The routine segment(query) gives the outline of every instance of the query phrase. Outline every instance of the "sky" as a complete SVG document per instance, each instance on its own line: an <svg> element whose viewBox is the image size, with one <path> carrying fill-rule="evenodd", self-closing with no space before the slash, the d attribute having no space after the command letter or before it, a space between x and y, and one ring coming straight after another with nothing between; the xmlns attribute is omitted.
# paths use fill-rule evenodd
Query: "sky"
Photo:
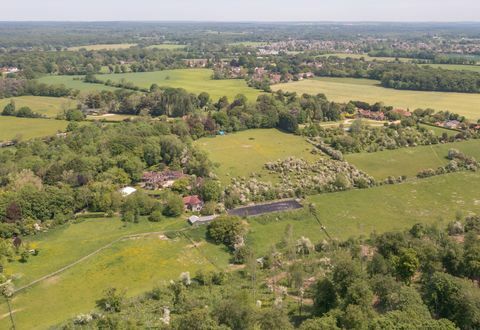
<svg viewBox="0 0 480 330"><path fill-rule="evenodd" d="M480 21L480 0L319 0L163 0L0 0L0 21L25 20L70 21L122 21L126 20L133 21L257 21L444 21Z"/></svg>

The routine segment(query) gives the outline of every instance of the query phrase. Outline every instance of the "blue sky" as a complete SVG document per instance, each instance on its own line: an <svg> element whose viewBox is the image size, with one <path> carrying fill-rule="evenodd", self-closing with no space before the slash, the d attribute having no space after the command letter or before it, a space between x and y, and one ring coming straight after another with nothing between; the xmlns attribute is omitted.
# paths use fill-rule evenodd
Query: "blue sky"
<svg viewBox="0 0 480 330"><path fill-rule="evenodd" d="M233 21L480 21L480 0L320 0L13 0L1 0L0 20L159 20Z"/></svg>

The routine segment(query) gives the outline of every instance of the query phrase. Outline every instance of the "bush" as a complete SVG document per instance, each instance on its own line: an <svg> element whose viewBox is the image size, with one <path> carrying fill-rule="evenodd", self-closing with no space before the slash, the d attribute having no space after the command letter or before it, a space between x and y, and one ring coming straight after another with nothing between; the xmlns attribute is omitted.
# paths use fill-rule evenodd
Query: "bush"
<svg viewBox="0 0 480 330"><path fill-rule="evenodd" d="M208 225L207 230L207 234L209 238L218 244L222 243L232 248L236 241L237 237L244 235L245 229L243 224L240 218L237 217L221 216L214 220Z"/></svg>
<svg viewBox="0 0 480 330"><path fill-rule="evenodd" d="M171 217L175 217L179 216L183 213L184 207L183 201L181 197L179 195L175 194L171 194L167 197L166 204L162 213L166 216Z"/></svg>
<svg viewBox="0 0 480 330"><path fill-rule="evenodd" d="M163 216L162 212L159 210L155 210L157 211L153 211L148 218L149 221L154 222L160 222L162 220Z"/></svg>

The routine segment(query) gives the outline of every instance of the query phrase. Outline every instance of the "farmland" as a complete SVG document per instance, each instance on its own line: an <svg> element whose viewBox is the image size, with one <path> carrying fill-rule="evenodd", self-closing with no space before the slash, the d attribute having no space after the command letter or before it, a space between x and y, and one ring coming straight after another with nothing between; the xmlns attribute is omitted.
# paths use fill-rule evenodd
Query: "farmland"
<svg viewBox="0 0 480 330"><path fill-rule="evenodd" d="M381 101L388 105L406 108L413 110L417 108L432 108L438 111L443 110L448 110L465 116L471 119L476 119L480 118L480 94L453 93L447 92L431 92L399 90L384 88L380 86L378 81L365 79L345 78L317 78L310 80L305 80L298 82L274 85L271 89L295 92L299 94L306 93L311 94L324 93L330 100L340 102L347 102L351 100L361 100L372 103Z"/></svg>
<svg viewBox="0 0 480 330"><path fill-rule="evenodd" d="M231 102L237 94L243 94L251 100L255 100L260 93L259 91L247 86L245 81L237 79L221 80L212 80L212 71L208 69L181 69L179 70L170 70L150 72L117 74L109 74L98 76L99 79L105 81L109 79L116 82L123 80L130 82L139 87L148 88L154 83L162 87L183 88L192 93L198 94L202 92L208 92L213 100L217 100L223 96L227 96Z"/></svg>
<svg viewBox="0 0 480 330"><path fill-rule="evenodd" d="M216 172L219 177L224 184L228 184L233 177L247 177L253 173L268 177L268 172L262 167L265 163L287 158L291 156L301 157L308 160L313 160L319 157L311 154L312 146L301 137L284 133L275 129L257 129L229 134L225 136L219 136L212 138L202 138L195 143L199 148L206 151L213 162L219 165Z"/></svg>
<svg viewBox="0 0 480 330"><path fill-rule="evenodd" d="M87 45L83 46L69 47L68 50L73 51L78 51L82 49L84 49L88 51L105 50L111 50L126 49L131 47L136 46L136 44L124 43L126 44L121 43L123 44L99 44Z"/></svg>
<svg viewBox="0 0 480 330"><path fill-rule="evenodd" d="M370 153L364 153L350 154L345 156L346 160L379 180L383 180L389 176L399 176L404 175L410 178L415 177L417 173L424 169L430 168L435 169L448 163L447 155L449 149L453 148L457 149L470 156L480 159L480 140L471 140L469 141L407 148Z"/></svg>
<svg viewBox="0 0 480 330"><path fill-rule="evenodd" d="M186 46L187 45L173 44L159 44L155 45L151 45L146 48L152 49L171 50L180 50L185 48Z"/></svg>
<svg viewBox="0 0 480 330"><path fill-rule="evenodd" d="M16 139L24 140L28 139L48 136L53 135L59 131L64 131L68 124L68 122L59 120L31 118L21 118L4 116L0 116L0 141Z"/></svg>
<svg viewBox="0 0 480 330"><path fill-rule="evenodd" d="M33 111L48 117L55 117L65 108L75 108L76 102L72 100L65 98L50 97L34 96L20 96L22 97L17 97L5 99L0 99L0 113L6 105L12 100L15 102L16 108L17 110L22 107L30 107Z"/></svg>
<svg viewBox="0 0 480 330"><path fill-rule="evenodd" d="M157 233L135 238L121 240L83 262L16 295L13 303L16 310L15 319L18 327L32 329L45 328L77 314L94 308L95 300L101 297L105 288L110 287L126 288L129 296L139 294L164 281L177 278L185 270L193 273L200 268L208 270L214 267L210 262L223 266L227 264L228 255L219 247L204 244L198 248L194 248L187 239L181 237L170 240L161 234ZM177 219L154 224L142 221L138 224L123 225L118 218L113 219L93 219L65 226L41 235L30 242L31 246L41 250L40 254L25 264L12 264L7 271L20 275L17 287L58 269L125 235L181 228L186 222ZM8 322L8 318L1 318L0 323L4 325ZM1 315L6 312L6 305L1 305ZM205 259L204 254L208 254L209 260Z"/></svg>
<svg viewBox="0 0 480 330"><path fill-rule="evenodd" d="M480 212L480 200L478 194L478 186L480 182L480 177L479 173L463 172L434 177L396 185L389 185L368 189L317 195L308 197L304 204L314 203L320 218L331 236L341 239L345 239L362 235L367 236L373 232L382 232L407 229L416 223L445 225L454 219L458 211L464 214ZM304 210L279 214L274 214L262 217L250 219L250 232L247 239L259 254L264 253L274 244L280 240L287 224L292 224L295 237L306 236L314 242L318 242L326 238L318 224L305 208Z"/></svg>
<svg viewBox="0 0 480 330"><path fill-rule="evenodd" d="M106 90L113 91L117 89L117 88L100 84L84 83L82 80L83 76L59 75L51 75L45 76L37 79L39 82L54 85L64 85L68 88L79 90L81 92L86 92Z"/></svg>
<svg viewBox="0 0 480 330"><path fill-rule="evenodd" d="M106 74L98 75L97 78L103 81L110 80L116 82L124 81L133 83L136 86L148 89L154 83L162 87L183 88L192 93L198 94L202 92L208 92L213 100L217 100L223 96L227 96L231 102L237 94L243 94L251 100L255 100L260 93L258 90L248 87L245 81L240 79L216 80L212 80L212 71L208 69L180 69L178 70L171 70L148 72L116 74ZM99 84L84 83L80 78L82 76L47 76L37 79L41 82L56 85L63 84L67 87L79 90L83 92L106 90L115 90L116 88Z"/></svg>

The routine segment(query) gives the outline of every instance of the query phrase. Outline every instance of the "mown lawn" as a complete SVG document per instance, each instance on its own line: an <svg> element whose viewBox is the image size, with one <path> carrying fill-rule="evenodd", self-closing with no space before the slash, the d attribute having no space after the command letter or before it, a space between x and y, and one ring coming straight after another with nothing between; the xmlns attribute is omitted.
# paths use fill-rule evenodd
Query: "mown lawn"
<svg viewBox="0 0 480 330"><path fill-rule="evenodd" d="M68 125L68 121L50 119L30 118L20 118L8 116L0 116L0 141L16 139L25 140L33 138L44 137L53 135L60 131L64 131Z"/></svg>
<svg viewBox="0 0 480 330"><path fill-rule="evenodd" d="M310 154L313 146L307 142L304 138L290 134L287 134L275 129L255 129L229 134L225 136L220 136L203 138L195 142L196 146L208 153L210 160L219 165L216 172L224 184L230 183L232 177L247 177L254 173L260 174L265 181L271 179L268 173L263 167L265 163L281 159L285 159L291 156L300 157L309 160L317 160L319 156Z"/></svg>
<svg viewBox="0 0 480 330"><path fill-rule="evenodd" d="M123 43L121 44L98 44L79 46L73 47L69 47L68 50L73 51L78 51L82 49L89 50L87 51L96 50L112 50L123 49L127 49L131 47L136 46L136 44Z"/></svg>
<svg viewBox="0 0 480 330"><path fill-rule="evenodd" d="M382 232L408 229L416 223L445 225L449 222L454 220L458 211L465 215L471 213L480 214L480 199L478 188L480 184L480 173L461 172L395 185L387 185L369 189L317 195L309 197L305 202L306 209L285 213L281 213L250 219L250 232L246 242L252 244L257 254L262 255L274 244L279 242L283 236L286 225L290 223L293 227L295 238L302 236L309 237L314 244L327 238L308 211L308 203L315 203L318 214L330 235L335 238L344 239L351 237L367 236L374 231L378 233Z"/></svg>
<svg viewBox="0 0 480 330"><path fill-rule="evenodd" d="M12 99L15 103L17 110L23 107L30 107L33 111L52 118L56 117L64 108L76 108L76 101L66 98L47 97L37 96L23 96L19 97L16 97L4 99L0 99L0 113L4 108Z"/></svg>
<svg viewBox="0 0 480 330"><path fill-rule="evenodd" d="M159 234L152 234L144 237L122 240L72 268L58 275L37 284L15 295L12 304L16 311L14 315L18 329L45 329L66 319L91 310L95 307L95 301L102 297L103 292L106 288L115 287L126 291L128 296L134 296L151 289L156 285L171 279L177 279L182 271L190 271L193 276L198 269L213 269L217 266L224 268L227 264L229 256L222 246L215 246L204 242L198 248L194 248L190 241L182 236L170 240ZM31 258L25 265L17 263L9 265L8 272L24 275L16 282L17 287L58 269L84 256L118 238L130 234L146 232L176 230L187 225L184 219L168 220L155 224L143 220L138 224L128 224L125 228L118 218L110 219L92 219L53 230L34 238L30 244L40 250L39 255ZM2 317L7 311L3 301L0 310L0 328L6 328L9 323L8 317Z"/></svg>
<svg viewBox="0 0 480 330"><path fill-rule="evenodd" d="M468 141L427 146L420 146L416 147L382 151L373 153L365 153L349 154L345 155L345 160L379 180L383 180L389 176L397 176L405 175L409 178L415 177L417 173L424 169L430 168L435 169L448 163L447 155L449 149L454 148L459 150L468 155L480 160L480 140L470 140Z"/></svg>
<svg viewBox="0 0 480 330"><path fill-rule="evenodd" d="M347 102L351 100L359 100L373 103L381 101L388 105L405 108L412 110L419 108L432 108L438 111L442 110L446 110L463 115L471 119L476 119L480 118L480 94L440 92L411 91L390 89L381 87L378 81L365 79L345 78L331 78L323 77L295 82L291 83L279 84L272 86L272 90L281 90L293 92L313 94L324 93L330 100L340 102Z"/></svg>

